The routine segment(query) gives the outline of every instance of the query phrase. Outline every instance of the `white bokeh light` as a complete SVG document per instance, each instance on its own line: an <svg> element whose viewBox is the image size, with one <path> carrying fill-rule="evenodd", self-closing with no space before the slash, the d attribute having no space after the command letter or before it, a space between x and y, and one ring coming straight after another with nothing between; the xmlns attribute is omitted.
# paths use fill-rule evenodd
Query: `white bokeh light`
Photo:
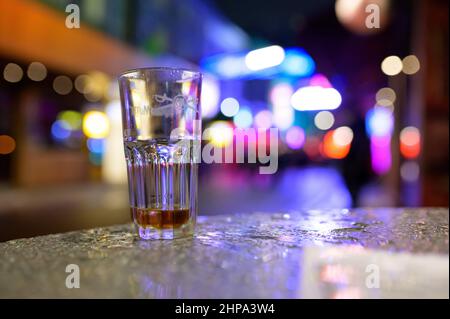
<svg viewBox="0 0 450 319"><path fill-rule="evenodd" d="M403 63L403 67L402 71L406 74L410 75L414 74L420 70L420 62L418 58L414 55L410 55L406 57L405 57L402 62Z"/></svg>
<svg viewBox="0 0 450 319"><path fill-rule="evenodd" d="M381 64L381 68L383 72L384 73L389 76L393 76L398 74L402 71L403 65L402 60L397 56L388 56L383 60Z"/></svg>
<svg viewBox="0 0 450 319"><path fill-rule="evenodd" d="M40 81L44 80L47 75L47 70L45 66L42 63L38 62L32 62L28 67L27 74L30 79L34 81Z"/></svg>
<svg viewBox="0 0 450 319"><path fill-rule="evenodd" d="M334 116L331 112L327 111L322 111L318 113L317 113L315 117L314 118L314 123L317 128L321 130L327 130L331 128L334 124L335 120Z"/></svg>
<svg viewBox="0 0 450 319"><path fill-rule="evenodd" d="M352 129L346 126L344 126L337 128L333 133L333 141L336 145L341 146L345 146L351 143L353 139L354 135Z"/></svg>
<svg viewBox="0 0 450 319"><path fill-rule="evenodd" d="M217 80L213 77L205 74L203 77L202 86L201 100L201 104L202 118L211 118L215 116L219 111L219 104L218 106L220 95L220 88Z"/></svg>
<svg viewBox="0 0 450 319"><path fill-rule="evenodd" d="M243 108L239 110L239 112L233 117L233 121L237 128L247 128L251 126L253 122L253 117L251 111L247 108Z"/></svg>
<svg viewBox="0 0 450 319"><path fill-rule="evenodd" d="M23 76L23 72L22 68L18 65L14 63L8 63L5 67L3 73L3 75L5 80L11 83L15 83L20 81L21 80Z"/></svg>
<svg viewBox="0 0 450 319"><path fill-rule="evenodd" d="M342 98L340 94L336 89L332 88L325 88L317 86L307 86L299 89L292 95L291 100L291 104L293 108L300 111L319 110L332 110L338 108L342 102Z"/></svg>
<svg viewBox="0 0 450 319"><path fill-rule="evenodd" d="M274 44L273 46L266 47L251 51L246 55L245 59L245 63L248 69L255 71L264 69L276 66L282 63L285 57L285 52L283 48Z"/></svg>
<svg viewBox="0 0 450 319"><path fill-rule="evenodd" d="M221 102L220 107L222 114L228 117L232 117L236 115L238 113L239 109L239 102L235 98L229 97L228 97Z"/></svg>

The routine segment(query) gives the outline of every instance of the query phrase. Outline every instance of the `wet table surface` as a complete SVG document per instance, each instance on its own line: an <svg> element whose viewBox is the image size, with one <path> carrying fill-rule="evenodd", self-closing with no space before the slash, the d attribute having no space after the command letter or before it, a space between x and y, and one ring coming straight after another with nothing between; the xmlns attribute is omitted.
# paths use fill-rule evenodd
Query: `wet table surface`
<svg viewBox="0 0 450 319"><path fill-rule="evenodd" d="M448 224L449 208L385 209L332 210L266 214L260 213L199 217L196 235L192 238L156 241L143 241L136 237L130 224L8 241L0 244L0 298L26 297L87 298L305 298L412 297L448 297ZM367 280L372 280L376 287L371 287ZM373 267L382 269L372 273ZM379 277L367 279L370 274ZM78 284L79 288L68 288ZM79 282L76 276L79 268Z"/></svg>

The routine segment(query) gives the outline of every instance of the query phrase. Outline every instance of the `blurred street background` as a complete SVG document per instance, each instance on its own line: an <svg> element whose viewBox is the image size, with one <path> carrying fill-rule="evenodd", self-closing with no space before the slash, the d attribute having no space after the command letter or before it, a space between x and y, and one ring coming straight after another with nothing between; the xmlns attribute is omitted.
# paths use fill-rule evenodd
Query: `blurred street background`
<svg viewBox="0 0 450 319"><path fill-rule="evenodd" d="M117 76L128 69L153 66L183 67L199 70L204 74L202 97L203 127L222 128L224 133L212 136L211 143L221 145L233 144L233 137L226 134L229 128L280 128L279 167L275 175L258 175L259 164L202 164L200 168L199 215L254 212L287 212L295 210L386 206L448 206L449 197L448 2L443 0L417 1L395 0L269 0L265 1L193 0L7 0L0 3L0 240L129 222L126 171L123 150ZM370 14L376 15L371 19L372 27L366 25Z"/></svg>

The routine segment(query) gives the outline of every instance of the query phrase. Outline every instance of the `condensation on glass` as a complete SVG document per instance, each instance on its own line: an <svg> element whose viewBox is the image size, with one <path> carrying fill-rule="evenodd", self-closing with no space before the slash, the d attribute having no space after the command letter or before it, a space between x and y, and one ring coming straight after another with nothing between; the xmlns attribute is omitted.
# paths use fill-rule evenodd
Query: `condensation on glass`
<svg viewBox="0 0 450 319"><path fill-rule="evenodd" d="M128 175L129 194L131 215L141 238L146 239L172 239L192 235L195 227L198 206L197 201L198 166L200 159L201 123L200 99L202 74L190 70L166 68L146 68L129 71L119 76L119 82L122 108L123 136Z"/></svg>

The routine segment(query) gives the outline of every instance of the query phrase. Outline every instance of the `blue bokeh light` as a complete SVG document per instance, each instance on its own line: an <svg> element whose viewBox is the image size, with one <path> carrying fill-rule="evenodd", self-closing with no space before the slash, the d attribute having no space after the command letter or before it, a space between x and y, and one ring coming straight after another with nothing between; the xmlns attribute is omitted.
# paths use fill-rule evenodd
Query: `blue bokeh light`
<svg viewBox="0 0 450 319"><path fill-rule="evenodd" d="M89 138L87 141L87 148L88 148L90 152L100 154L102 154L104 150L104 140L102 139L97 139Z"/></svg>
<svg viewBox="0 0 450 319"><path fill-rule="evenodd" d="M89 160L93 165L100 166L102 163L102 154L98 153L94 153L92 152L90 153L89 154Z"/></svg>
<svg viewBox="0 0 450 319"><path fill-rule="evenodd" d="M233 121L237 128L247 128L251 126L253 122L253 118L252 113L249 108L245 107L244 107L239 110L239 112L234 116Z"/></svg>
<svg viewBox="0 0 450 319"><path fill-rule="evenodd" d="M203 71L213 74L220 79L237 79L272 78L273 76L302 77L307 77L312 75L315 70L315 63L312 57L304 50L300 48L289 48L284 51L284 57L281 64L261 69L249 69L246 60L247 52L228 54L221 54L207 57L202 60L200 64Z"/></svg>
<svg viewBox="0 0 450 319"><path fill-rule="evenodd" d="M55 140L65 140L70 137L71 132L71 128L69 124L65 121L63 120L57 120L52 124L51 129L51 133L52 135Z"/></svg>
<svg viewBox="0 0 450 319"><path fill-rule="evenodd" d="M280 67L283 73L292 76L305 77L310 76L314 73L315 69L315 63L311 56L303 50L298 48L293 48L285 50L285 58L283 62Z"/></svg>
<svg viewBox="0 0 450 319"><path fill-rule="evenodd" d="M384 136L388 136L392 133L393 127L393 117L392 113L389 109L381 107L377 107L368 111L366 115L366 128L368 135L381 137Z"/></svg>

